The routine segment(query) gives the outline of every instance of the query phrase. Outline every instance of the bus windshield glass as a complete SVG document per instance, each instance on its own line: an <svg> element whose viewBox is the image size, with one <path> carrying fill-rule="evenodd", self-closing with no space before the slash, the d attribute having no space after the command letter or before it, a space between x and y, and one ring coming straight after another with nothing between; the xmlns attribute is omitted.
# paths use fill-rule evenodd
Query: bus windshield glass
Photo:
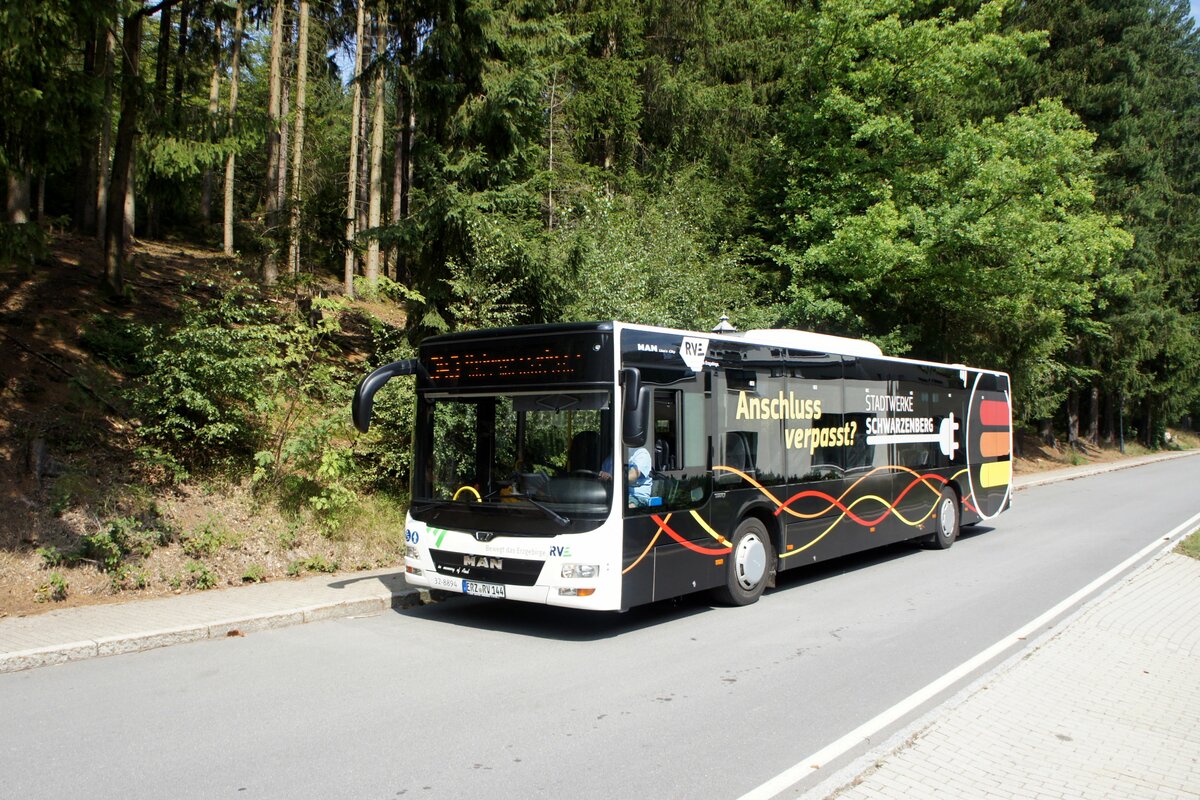
<svg viewBox="0 0 1200 800"><path fill-rule="evenodd" d="M480 395L440 394L429 396L419 424L430 427L423 439L429 449L426 469L414 487L414 505L441 514L515 517L532 521L529 533L565 532L595 527L608 514L612 498L611 464L612 420L610 392L585 391L534 394ZM511 522L503 527L507 530L516 527Z"/></svg>

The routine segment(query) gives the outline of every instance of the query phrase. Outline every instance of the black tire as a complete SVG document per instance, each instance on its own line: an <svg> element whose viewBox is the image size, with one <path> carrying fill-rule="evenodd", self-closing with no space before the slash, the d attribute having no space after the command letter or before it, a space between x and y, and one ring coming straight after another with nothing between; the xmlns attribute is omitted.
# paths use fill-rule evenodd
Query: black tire
<svg viewBox="0 0 1200 800"><path fill-rule="evenodd" d="M949 487L943 487L937 505L937 509L933 517L935 525L935 532L922 542L923 546L929 549L945 550L950 548L958 537L961 527L961 508L959 500L954 490Z"/></svg>
<svg viewBox="0 0 1200 800"><path fill-rule="evenodd" d="M768 533L763 523L756 518L751 517L741 521L732 538L732 548L726 562L726 585L713 590L714 597L722 604L737 606L749 605L757 601L770 581L776 568L774 550Z"/></svg>

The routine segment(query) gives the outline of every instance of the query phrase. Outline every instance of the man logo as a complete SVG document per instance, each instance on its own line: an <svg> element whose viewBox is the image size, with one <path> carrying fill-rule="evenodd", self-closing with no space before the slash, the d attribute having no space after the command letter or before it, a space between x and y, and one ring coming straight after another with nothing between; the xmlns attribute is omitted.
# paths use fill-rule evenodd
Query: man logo
<svg viewBox="0 0 1200 800"><path fill-rule="evenodd" d="M503 559L499 558L484 556L478 556L466 554L463 557L463 565L466 567L476 567L488 569L503 570Z"/></svg>

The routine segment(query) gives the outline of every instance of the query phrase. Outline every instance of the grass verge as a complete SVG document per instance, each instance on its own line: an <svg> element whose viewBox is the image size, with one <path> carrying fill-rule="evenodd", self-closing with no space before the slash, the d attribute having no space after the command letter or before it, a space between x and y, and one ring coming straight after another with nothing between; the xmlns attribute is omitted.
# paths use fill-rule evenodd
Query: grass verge
<svg viewBox="0 0 1200 800"><path fill-rule="evenodd" d="M1190 534L1179 543L1175 549L1177 553L1200 560L1200 530Z"/></svg>

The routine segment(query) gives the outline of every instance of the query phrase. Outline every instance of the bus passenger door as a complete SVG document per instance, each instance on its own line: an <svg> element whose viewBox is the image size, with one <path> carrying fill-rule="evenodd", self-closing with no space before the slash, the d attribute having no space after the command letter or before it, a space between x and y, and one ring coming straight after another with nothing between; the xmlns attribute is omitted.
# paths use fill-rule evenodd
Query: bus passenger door
<svg viewBox="0 0 1200 800"><path fill-rule="evenodd" d="M788 414L783 440L787 480L779 515L782 524L783 540L780 556L783 569L832 558L856 549L859 533L849 521L841 497L845 488L845 457L847 432L843 410L841 357L831 354L790 351L786 359Z"/></svg>
<svg viewBox="0 0 1200 800"><path fill-rule="evenodd" d="M898 473L894 459L895 449L881 436L891 416L888 399L892 391L888 364L870 358L846 357L845 362L844 401L844 417L847 430L845 489L844 505L854 514L845 521L858 529L856 551L904 539L912 535L898 513L898 495L907 484Z"/></svg>
<svg viewBox="0 0 1200 800"><path fill-rule="evenodd" d="M711 376L699 375L693 383L654 390L654 410L650 436L646 444L653 461L650 513L660 533L653 553L654 599L677 596L697 589L715 586L723 579L723 572L712 553L722 547L713 537L701 512L708 503L712 482L709 418Z"/></svg>

